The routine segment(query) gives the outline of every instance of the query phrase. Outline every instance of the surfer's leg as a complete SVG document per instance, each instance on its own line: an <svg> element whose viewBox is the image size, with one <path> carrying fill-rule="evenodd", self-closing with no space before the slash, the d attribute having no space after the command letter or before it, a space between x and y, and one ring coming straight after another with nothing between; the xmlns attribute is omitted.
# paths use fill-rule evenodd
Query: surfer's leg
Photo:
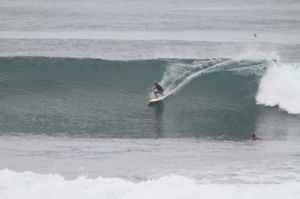
<svg viewBox="0 0 300 199"><path fill-rule="evenodd" d="M158 97L160 93L159 92L156 88L153 92L156 97Z"/></svg>

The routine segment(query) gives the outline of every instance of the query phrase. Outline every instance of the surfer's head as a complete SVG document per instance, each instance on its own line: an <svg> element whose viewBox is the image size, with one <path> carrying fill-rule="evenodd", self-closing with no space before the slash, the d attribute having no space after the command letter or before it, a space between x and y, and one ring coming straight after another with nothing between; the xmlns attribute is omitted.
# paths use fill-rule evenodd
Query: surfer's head
<svg viewBox="0 0 300 199"><path fill-rule="evenodd" d="M154 81L153 84L156 85L159 83L156 81Z"/></svg>

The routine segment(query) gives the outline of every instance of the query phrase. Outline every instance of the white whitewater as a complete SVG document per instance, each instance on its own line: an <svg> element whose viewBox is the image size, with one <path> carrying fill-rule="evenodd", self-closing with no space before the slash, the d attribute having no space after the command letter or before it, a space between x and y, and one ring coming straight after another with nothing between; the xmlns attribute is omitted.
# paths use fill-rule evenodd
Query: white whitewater
<svg viewBox="0 0 300 199"><path fill-rule="evenodd" d="M267 70L260 82L259 89L256 98L258 104L262 104L268 106L279 106L279 108L292 114L300 114L300 65L296 63L275 63L273 62Z"/></svg>
<svg viewBox="0 0 300 199"><path fill-rule="evenodd" d="M40 198L47 199L110 199L114 198L123 199L164 199L168 198L177 199L203 199L217 199L221 198L226 199L237 199L241 198L246 199L262 199L271 198L273 199L292 198L296 199L300 194L299 182L288 182L280 184L216 184L210 184L199 182L186 177L175 175L166 176L156 179L148 180L136 183L118 178L104 178L100 177L93 179L83 177L73 180L66 180L62 177L58 175L42 175L31 172L18 173L7 170L0 170L0 197L4 199L22 199L27 198L36 199Z"/></svg>

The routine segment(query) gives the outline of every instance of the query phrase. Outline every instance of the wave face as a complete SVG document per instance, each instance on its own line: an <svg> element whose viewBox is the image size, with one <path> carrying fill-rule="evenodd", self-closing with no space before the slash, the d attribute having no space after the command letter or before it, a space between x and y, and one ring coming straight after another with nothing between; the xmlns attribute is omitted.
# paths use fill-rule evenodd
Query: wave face
<svg viewBox="0 0 300 199"><path fill-rule="evenodd" d="M0 60L1 83L0 87L1 97L0 124L2 133L7 134L16 133L35 134L108 137L166 137L207 136L218 137L224 135L235 139L248 138L248 132L255 132L259 126L260 114L268 110L256 105L256 97L260 103L269 87L265 87L266 81L276 68L272 65L273 61L261 60L237 60L221 58L193 60L170 59L124 61L108 61L96 59L80 59L33 57L7 57ZM166 102L158 107L147 107L149 93L153 80L159 80L166 89L166 92L172 94ZM297 109L291 106L287 111L297 113ZM298 91L290 87L290 93ZM279 120L284 115L279 115L275 121ZM295 86L297 82L297 78L294 82L290 82ZM287 70L285 65L282 65L283 70ZM297 93L293 100L297 101ZM291 64L288 68L295 67ZM271 64L271 68L265 71ZM282 76L287 74L282 72Z"/></svg>
<svg viewBox="0 0 300 199"><path fill-rule="evenodd" d="M122 198L127 199L142 198L155 198L159 199L172 198L176 199L191 198L206 198L210 199L221 198L240 198L241 194L245 198L278 198L296 198L300 195L299 186L299 182L289 182L277 184L252 184L248 185L244 184L209 184L196 181L190 178L174 175L162 177L158 179L149 180L136 183L117 178L100 178L90 179L83 177L69 181L58 175L42 175L30 172L21 173L17 173L7 170L0 170L0 188L1 186L0 194L5 198L15 199L28 198L39 198L76 199L87 198L92 199Z"/></svg>

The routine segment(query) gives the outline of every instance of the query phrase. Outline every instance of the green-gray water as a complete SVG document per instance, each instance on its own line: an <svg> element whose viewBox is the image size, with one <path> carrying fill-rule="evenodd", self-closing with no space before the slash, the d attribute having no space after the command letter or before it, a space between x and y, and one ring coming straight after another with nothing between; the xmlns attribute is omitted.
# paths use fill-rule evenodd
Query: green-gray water
<svg viewBox="0 0 300 199"><path fill-rule="evenodd" d="M300 5L298 0L230 0L226 1L214 0L148 0L0 0L0 199L51 199L149 199L218 199L222 198L239 199L298 199L300 194L300 133ZM148 107L151 86L154 80L158 81L170 96L161 103ZM255 141L249 139L254 133L262 139Z"/></svg>
<svg viewBox="0 0 300 199"><path fill-rule="evenodd" d="M299 129L299 117L288 114L275 108L270 108L256 104L256 97L261 76L264 74L265 69L272 61L259 60L255 61L247 60L238 61L226 59L186 60L152 60L130 61L108 61L96 59L72 59L62 58L24 57L22 58L1 58L1 77L2 83L0 87L1 97L1 134L33 134L54 136L58 135L76 137L139 138L190 137L198 137L218 139L246 140L253 133L263 134L273 132L267 139L284 138L290 129ZM152 80L162 80L165 88L175 92L163 102L151 107L147 106ZM281 121L287 121L294 124L288 127ZM262 119L267 119L268 126L263 124ZM189 83L185 82L190 78Z"/></svg>

